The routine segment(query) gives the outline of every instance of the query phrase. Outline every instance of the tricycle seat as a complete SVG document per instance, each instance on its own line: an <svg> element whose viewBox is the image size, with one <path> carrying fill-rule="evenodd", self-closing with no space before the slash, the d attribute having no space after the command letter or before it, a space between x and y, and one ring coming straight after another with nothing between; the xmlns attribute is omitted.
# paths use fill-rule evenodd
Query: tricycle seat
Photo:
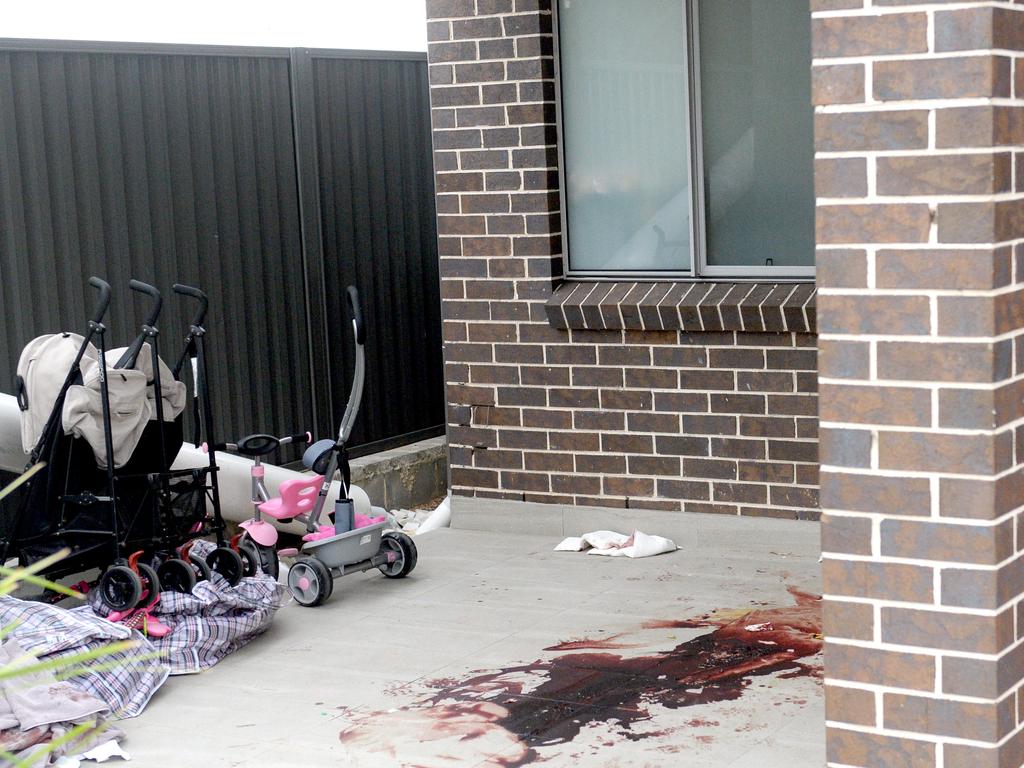
<svg viewBox="0 0 1024 768"><path fill-rule="evenodd" d="M297 517L310 511L314 505L319 491L324 481L324 476L314 476L310 478L296 478L285 481L279 487L280 496L271 499L259 505L260 512L275 519L280 520Z"/></svg>

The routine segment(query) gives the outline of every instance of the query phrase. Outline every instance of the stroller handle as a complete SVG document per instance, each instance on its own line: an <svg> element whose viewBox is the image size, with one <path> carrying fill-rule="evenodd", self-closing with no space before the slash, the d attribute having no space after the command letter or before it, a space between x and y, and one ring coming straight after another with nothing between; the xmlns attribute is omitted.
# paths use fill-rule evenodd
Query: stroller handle
<svg viewBox="0 0 1024 768"><path fill-rule="evenodd" d="M208 298L204 292L197 288L178 283L175 283L172 287L173 291L179 294L193 298L200 302L200 307L192 324L194 326L201 326L205 318L207 311L209 302Z"/></svg>
<svg viewBox="0 0 1024 768"><path fill-rule="evenodd" d="M348 306L353 322L355 331L356 343L362 346L365 342L365 328L362 315L361 304L358 291L355 286L350 285L347 289L347 294Z"/></svg>
<svg viewBox="0 0 1024 768"><path fill-rule="evenodd" d="M91 286L99 290L99 295L93 316L93 322L98 324L101 323L109 306L111 298L111 287L107 282L96 276L91 276L88 281Z"/></svg>
<svg viewBox="0 0 1024 768"><path fill-rule="evenodd" d="M154 302L149 315L144 322L141 332L136 337L118 360L114 364L114 369L131 369L135 367L137 359L148 333L153 329L161 311L162 303L162 298L158 290L153 286L131 278L129 282L130 288L134 291L146 294L154 298Z"/></svg>
<svg viewBox="0 0 1024 768"><path fill-rule="evenodd" d="M158 289L151 285L132 278L129 282L130 288L134 291L146 294L153 298L153 305L149 315L144 324L150 327L154 326L159 316L162 306L162 298Z"/></svg>

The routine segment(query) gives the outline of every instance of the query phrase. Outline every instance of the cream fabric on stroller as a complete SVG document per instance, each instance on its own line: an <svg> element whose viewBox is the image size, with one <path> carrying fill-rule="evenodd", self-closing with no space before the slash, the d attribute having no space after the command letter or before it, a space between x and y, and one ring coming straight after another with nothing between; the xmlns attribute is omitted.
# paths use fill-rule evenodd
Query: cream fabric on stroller
<svg viewBox="0 0 1024 768"><path fill-rule="evenodd" d="M26 454L31 453L39 441L68 372L85 339L81 335L70 333L41 335L28 343L21 353L17 368L19 384L19 403L21 407L21 426L22 448ZM98 357L96 348L90 343L84 356L94 360Z"/></svg>
<svg viewBox="0 0 1024 768"><path fill-rule="evenodd" d="M21 413L22 443L25 452L30 453L38 442L65 378L84 340L81 335L64 333L40 336L27 344L19 360L18 373L24 383L24 399L27 406ZM125 348L110 350L106 356L115 467L121 467L130 459L148 422L156 417L155 394L152 384L152 359L148 343L144 344L133 369L112 369L110 363L117 360ZM61 416L64 432L85 439L94 452L98 465L104 469L107 465L100 386L99 353L91 343L86 349L80 362L82 383L69 386ZM164 421L174 421L184 409L187 399L185 384L175 380L169 367L161 359L160 368Z"/></svg>
<svg viewBox="0 0 1024 768"><path fill-rule="evenodd" d="M115 467L122 467L131 457L153 412L145 391L149 388L145 372L137 370L116 370L108 367L107 374ZM98 466L105 468L107 464L100 387L100 368L97 360L87 362L83 359L83 384L71 386L68 390L63 411L63 426L65 433L85 439L94 452Z"/></svg>
<svg viewBox="0 0 1024 768"><path fill-rule="evenodd" d="M173 372L163 359L159 357L159 370L161 386L161 395L164 421L174 421L185 409L187 402L187 391L185 383L175 380ZM144 373L149 385L146 392L151 412L150 419L156 419L155 394L153 383L152 352L149 343L144 343L139 351L134 368ZM111 350L107 357L108 362L118 360L128 348L124 347Z"/></svg>
<svg viewBox="0 0 1024 768"><path fill-rule="evenodd" d="M153 382L152 355L149 344L143 344L136 360L135 367L130 369L113 369L109 363L118 360L127 348L112 349L107 354L108 367L107 371L114 450L114 467L121 467L130 459L148 422L156 418L155 393ZM85 439L92 448L100 467L106 467L98 359L98 354L96 359L82 362L83 384L70 386L63 411L63 421L65 432ZM163 414L164 421L174 421L184 410L187 398L186 385L175 380L169 367L160 359L159 363Z"/></svg>

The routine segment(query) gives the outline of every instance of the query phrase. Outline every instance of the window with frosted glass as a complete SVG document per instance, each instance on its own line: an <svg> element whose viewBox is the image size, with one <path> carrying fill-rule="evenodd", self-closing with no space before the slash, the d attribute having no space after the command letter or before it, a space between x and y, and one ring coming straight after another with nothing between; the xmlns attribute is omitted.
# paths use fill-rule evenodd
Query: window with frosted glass
<svg viewBox="0 0 1024 768"><path fill-rule="evenodd" d="M644 0L638 3L618 0L559 0L558 7L562 129L566 212L571 269L580 271L638 273L689 270L691 265L688 65L685 14L681 0Z"/></svg>
<svg viewBox="0 0 1024 768"><path fill-rule="evenodd" d="M557 18L565 233L570 272L587 275L655 275L673 273L712 276L804 276L812 274L814 258L813 130L810 88L810 14L803 0L557 0Z"/></svg>
<svg viewBox="0 0 1024 768"><path fill-rule="evenodd" d="M811 102L810 16L806 0L704 0L699 3L698 25L707 265L715 267L811 266L814 262L813 117Z"/></svg>

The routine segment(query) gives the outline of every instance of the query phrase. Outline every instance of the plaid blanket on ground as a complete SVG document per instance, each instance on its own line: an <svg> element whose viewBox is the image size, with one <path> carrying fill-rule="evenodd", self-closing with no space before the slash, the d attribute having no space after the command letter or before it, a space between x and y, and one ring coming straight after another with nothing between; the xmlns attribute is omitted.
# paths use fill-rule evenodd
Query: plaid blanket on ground
<svg viewBox="0 0 1024 768"><path fill-rule="evenodd" d="M261 573L257 576L244 578L233 588L220 576L214 573L214 581L200 581L190 594L164 591L153 612L161 622L171 627L173 631L165 637L151 640L173 674L190 674L210 668L227 655L239 649L267 630L277 610L287 602L288 590L267 575ZM215 547L208 542L198 540L191 551L203 557Z"/></svg>
<svg viewBox="0 0 1024 768"><path fill-rule="evenodd" d="M213 666L226 656L244 646L268 628L276 612L288 599L287 588L276 583L271 577L261 573L257 576L244 578L233 588L218 574L214 574L213 581L200 581L189 594L162 590L159 601L152 609L153 616L173 630L163 638L150 637L149 642L173 675L197 673ZM210 542L197 540L191 551L204 558L215 546ZM94 597L90 602L94 611L101 614L108 613Z"/></svg>
<svg viewBox="0 0 1024 768"><path fill-rule="evenodd" d="M163 684L169 673L167 668L156 659L140 660L154 651L153 646L139 633L96 616L87 605L71 610L42 603L3 596L0 600L0 627L11 628L8 637L17 641L20 647L43 660L57 659L104 646L116 641L135 640L139 644L134 648L104 657L102 671L88 673L72 678L70 682L104 702L116 717L129 718L141 713L157 689Z"/></svg>

